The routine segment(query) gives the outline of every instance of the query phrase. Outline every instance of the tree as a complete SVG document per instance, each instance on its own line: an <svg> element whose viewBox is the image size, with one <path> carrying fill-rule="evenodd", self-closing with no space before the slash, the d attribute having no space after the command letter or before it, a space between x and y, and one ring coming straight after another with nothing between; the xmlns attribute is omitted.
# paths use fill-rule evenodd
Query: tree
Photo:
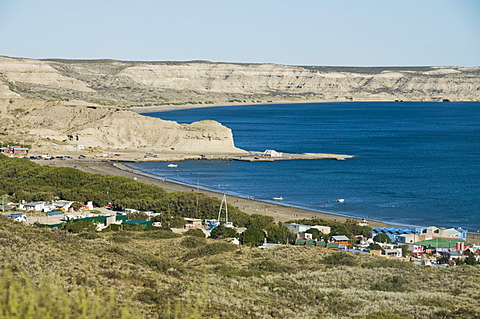
<svg viewBox="0 0 480 319"><path fill-rule="evenodd" d="M381 250L382 248L379 244L375 243L371 243L367 248L367 249L372 250Z"/></svg>
<svg viewBox="0 0 480 319"><path fill-rule="evenodd" d="M65 230L68 232L76 233L85 232L93 232L97 230L97 226L91 221L89 220L81 220L73 221L71 220L66 223L62 224L61 228L59 229Z"/></svg>
<svg viewBox="0 0 480 319"><path fill-rule="evenodd" d="M138 219L148 220L149 218L150 217L146 214L142 212L135 212L128 214L126 217L127 220Z"/></svg>
<svg viewBox="0 0 480 319"><path fill-rule="evenodd" d="M187 236L192 236L197 237L204 238L206 237L204 232L200 229L190 229L183 234Z"/></svg>
<svg viewBox="0 0 480 319"><path fill-rule="evenodd" d="M210 235L211 238L216 239L231 238L238 237L238 233L234 230L236 229L226 227L222 225L220 225L211 230Z"/></svg>
<svg viewBox="0 0 480 319"><path fill-rule="evenodd" d="M295 239L295 234L289 230L289 228L282 223L280 221L278 225L274 224L269 225L267 228L267 238L268 242L273 243L288 244L294 241Z"/></svg>
<svg viewBox="0 0 480 319"><path fill-rule="evenodd" d="M476 259L474 255L472 254L474 253L470 253L465 259L466 260L464 260L467 265L475 265L479 263Z"/></svg>
<svg viewBox="0 0 480 319"><path fill-rule="evenodd" d="M251 216L250 214L248 221L246 225L247 228L252 228L261 229L261 230L265 229L270 225L274 223L274 218L270 216L268 216L257 214L252 214Z"/></svg>
<svg viewBox="0 0 480 319"><path fill-rule="evenodd" d="M313 228L311 228L307 230L306 233L308 233L312 234L312 237L318 240L322 239L327 240L328 238L328 236L318 230L319 229Z"/></svg>
<svg viewBox="0 0 480 319"><path fill-rule="evenodd" d="M379 233L372 239L376 242L387 243L391 243L391 240L389 236L383 233Z"/></svg>
<svg viewBox="0 0 480 319"><path fill-rule="evenodd" d="M71 204L71 206L75 211L79 211L81 207L85 206L83 204L78 202L75 202Z"/></svg>
<svg viewBox="0 0 480 319"><path fill-rule="evenodd" d="M256 246L257 246L261 245L264 241L265 237L265 233L261 230L256 228L249 228L242 233L242 242L247 245Z"/></svg>

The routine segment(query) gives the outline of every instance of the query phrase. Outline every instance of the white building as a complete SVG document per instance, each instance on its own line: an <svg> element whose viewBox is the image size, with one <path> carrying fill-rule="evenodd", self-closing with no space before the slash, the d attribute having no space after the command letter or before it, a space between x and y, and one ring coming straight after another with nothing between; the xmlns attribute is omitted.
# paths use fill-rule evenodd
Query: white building
<svg viewBox="0 0 480 319"><path fill-rule="evenodd" d="M265 150L262 156L265 157L283 157L283 154L275 151L276 150Z"/></svg>
<svg viewBox="0 0 480 319"><path fill-rule="evenodd" d="M296 234L301 232L305 232L310 229L312 228L316 229L325 234L329 234L331 232L331 228L329 226L313 225L315 226L309 225L305 225L293 223L285 223L284 225L288 227L290 231L291 231Z"/></svg>
<svg viewBox="0 0 480 319"><path fill-rule="evenodd" d="M19 209L21 210L32 211L30 210L37 211L42 211L45 206L45 202L29 202L31 203L24 204L20 204Z"/></svg>

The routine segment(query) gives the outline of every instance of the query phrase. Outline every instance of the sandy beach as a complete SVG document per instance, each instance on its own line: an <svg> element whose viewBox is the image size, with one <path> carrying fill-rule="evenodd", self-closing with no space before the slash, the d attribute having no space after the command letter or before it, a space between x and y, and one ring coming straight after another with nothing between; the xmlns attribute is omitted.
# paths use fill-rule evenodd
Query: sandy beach
<svg viewBox="0 0 480 319"><path fill-rule="evenodd" d="M185 191L196 191L221 200L223 194L190 186L162 180L145 175L140 172L132 170L124 166L119 162L111 162L107 160L101 160L97 159L93 160L82 160L74 159L72 160L49 160L51 161L39 160L35 161L37 164L64 167L73 167L89 173L122 176L134 179L143 183L159 186L168 192ZM276 222L285 222L296 219L309 219L313 217L329 220L337 220L344 223L349 217L288 206L264 202L253 199L246 198L227 195L227 202L232 205L249 214L260 214L273 217ZM405 226L403 225L393 225L378 221L369 220L369 225L373 228L389 226ZM480 244L480 234L468 233L468 241L474 244Z"/></svg>
<svg viewBox="0 0 480 319"><path fill-rule="evenodd" d="M131 178L136 178L137 181L158 186L169 192L182 191L196 191L221 200L223 194L207 190L200 189L190 186L162 180L144 175L139 172L127 168L120 163L113 163L109 161L101 160L56 160L48 161L40 160L36 162L42 165L47 165L67 167L75 167L86 172L107 175L116 175ZM249 214L260 214L274 217L276 222L285 222L290 220L316 217L328 220L337 220L343 222L350 218L347 217L314 211L276 204L269 203L251 199L227 195L227 202L232 205ZM389 224L375 221L369 221L370 227L381 227L386 226Z"/></svg>

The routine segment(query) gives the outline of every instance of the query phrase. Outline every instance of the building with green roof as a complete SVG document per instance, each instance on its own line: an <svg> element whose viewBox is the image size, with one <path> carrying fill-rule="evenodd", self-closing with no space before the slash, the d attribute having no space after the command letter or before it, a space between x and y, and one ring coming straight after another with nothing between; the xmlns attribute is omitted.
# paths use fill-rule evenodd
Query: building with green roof
<svg viewBox="0 0 480 319"><path fill-rule="evenodd" d="M432 239L423 241L415 242L414 245L422 246L423 247L430 249L434 249L438 251L441 251L456 250L457 246L457 243L463 243L463 247L468 247L472 246L471 244L462 239L450 239L434 238L436 239Z"/></svg>

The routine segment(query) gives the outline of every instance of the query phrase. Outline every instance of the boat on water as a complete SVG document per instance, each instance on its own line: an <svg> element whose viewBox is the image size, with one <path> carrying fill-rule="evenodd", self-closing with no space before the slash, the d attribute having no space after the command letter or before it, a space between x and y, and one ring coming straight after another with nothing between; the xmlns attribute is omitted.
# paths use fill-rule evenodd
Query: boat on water
<svg viewBox="0 0 480 319"><path fill-rule="evenodd" d="M336 202L340 202L341 203L345 202L345 199L341 198L340 198L336 200Z"/></svg>
<svg viewBox="0 0 480 319"><path fill-rule="evenodd" d="M167 165L167 167L174 168L178 167L178 165L176 164L171 163Z"/></svg>
<svg viewBox="0 0 480 319"><path fill-rule="evenodd" d="M275 197L272 199L277 200L283 200L283 197Z"/></svg>

